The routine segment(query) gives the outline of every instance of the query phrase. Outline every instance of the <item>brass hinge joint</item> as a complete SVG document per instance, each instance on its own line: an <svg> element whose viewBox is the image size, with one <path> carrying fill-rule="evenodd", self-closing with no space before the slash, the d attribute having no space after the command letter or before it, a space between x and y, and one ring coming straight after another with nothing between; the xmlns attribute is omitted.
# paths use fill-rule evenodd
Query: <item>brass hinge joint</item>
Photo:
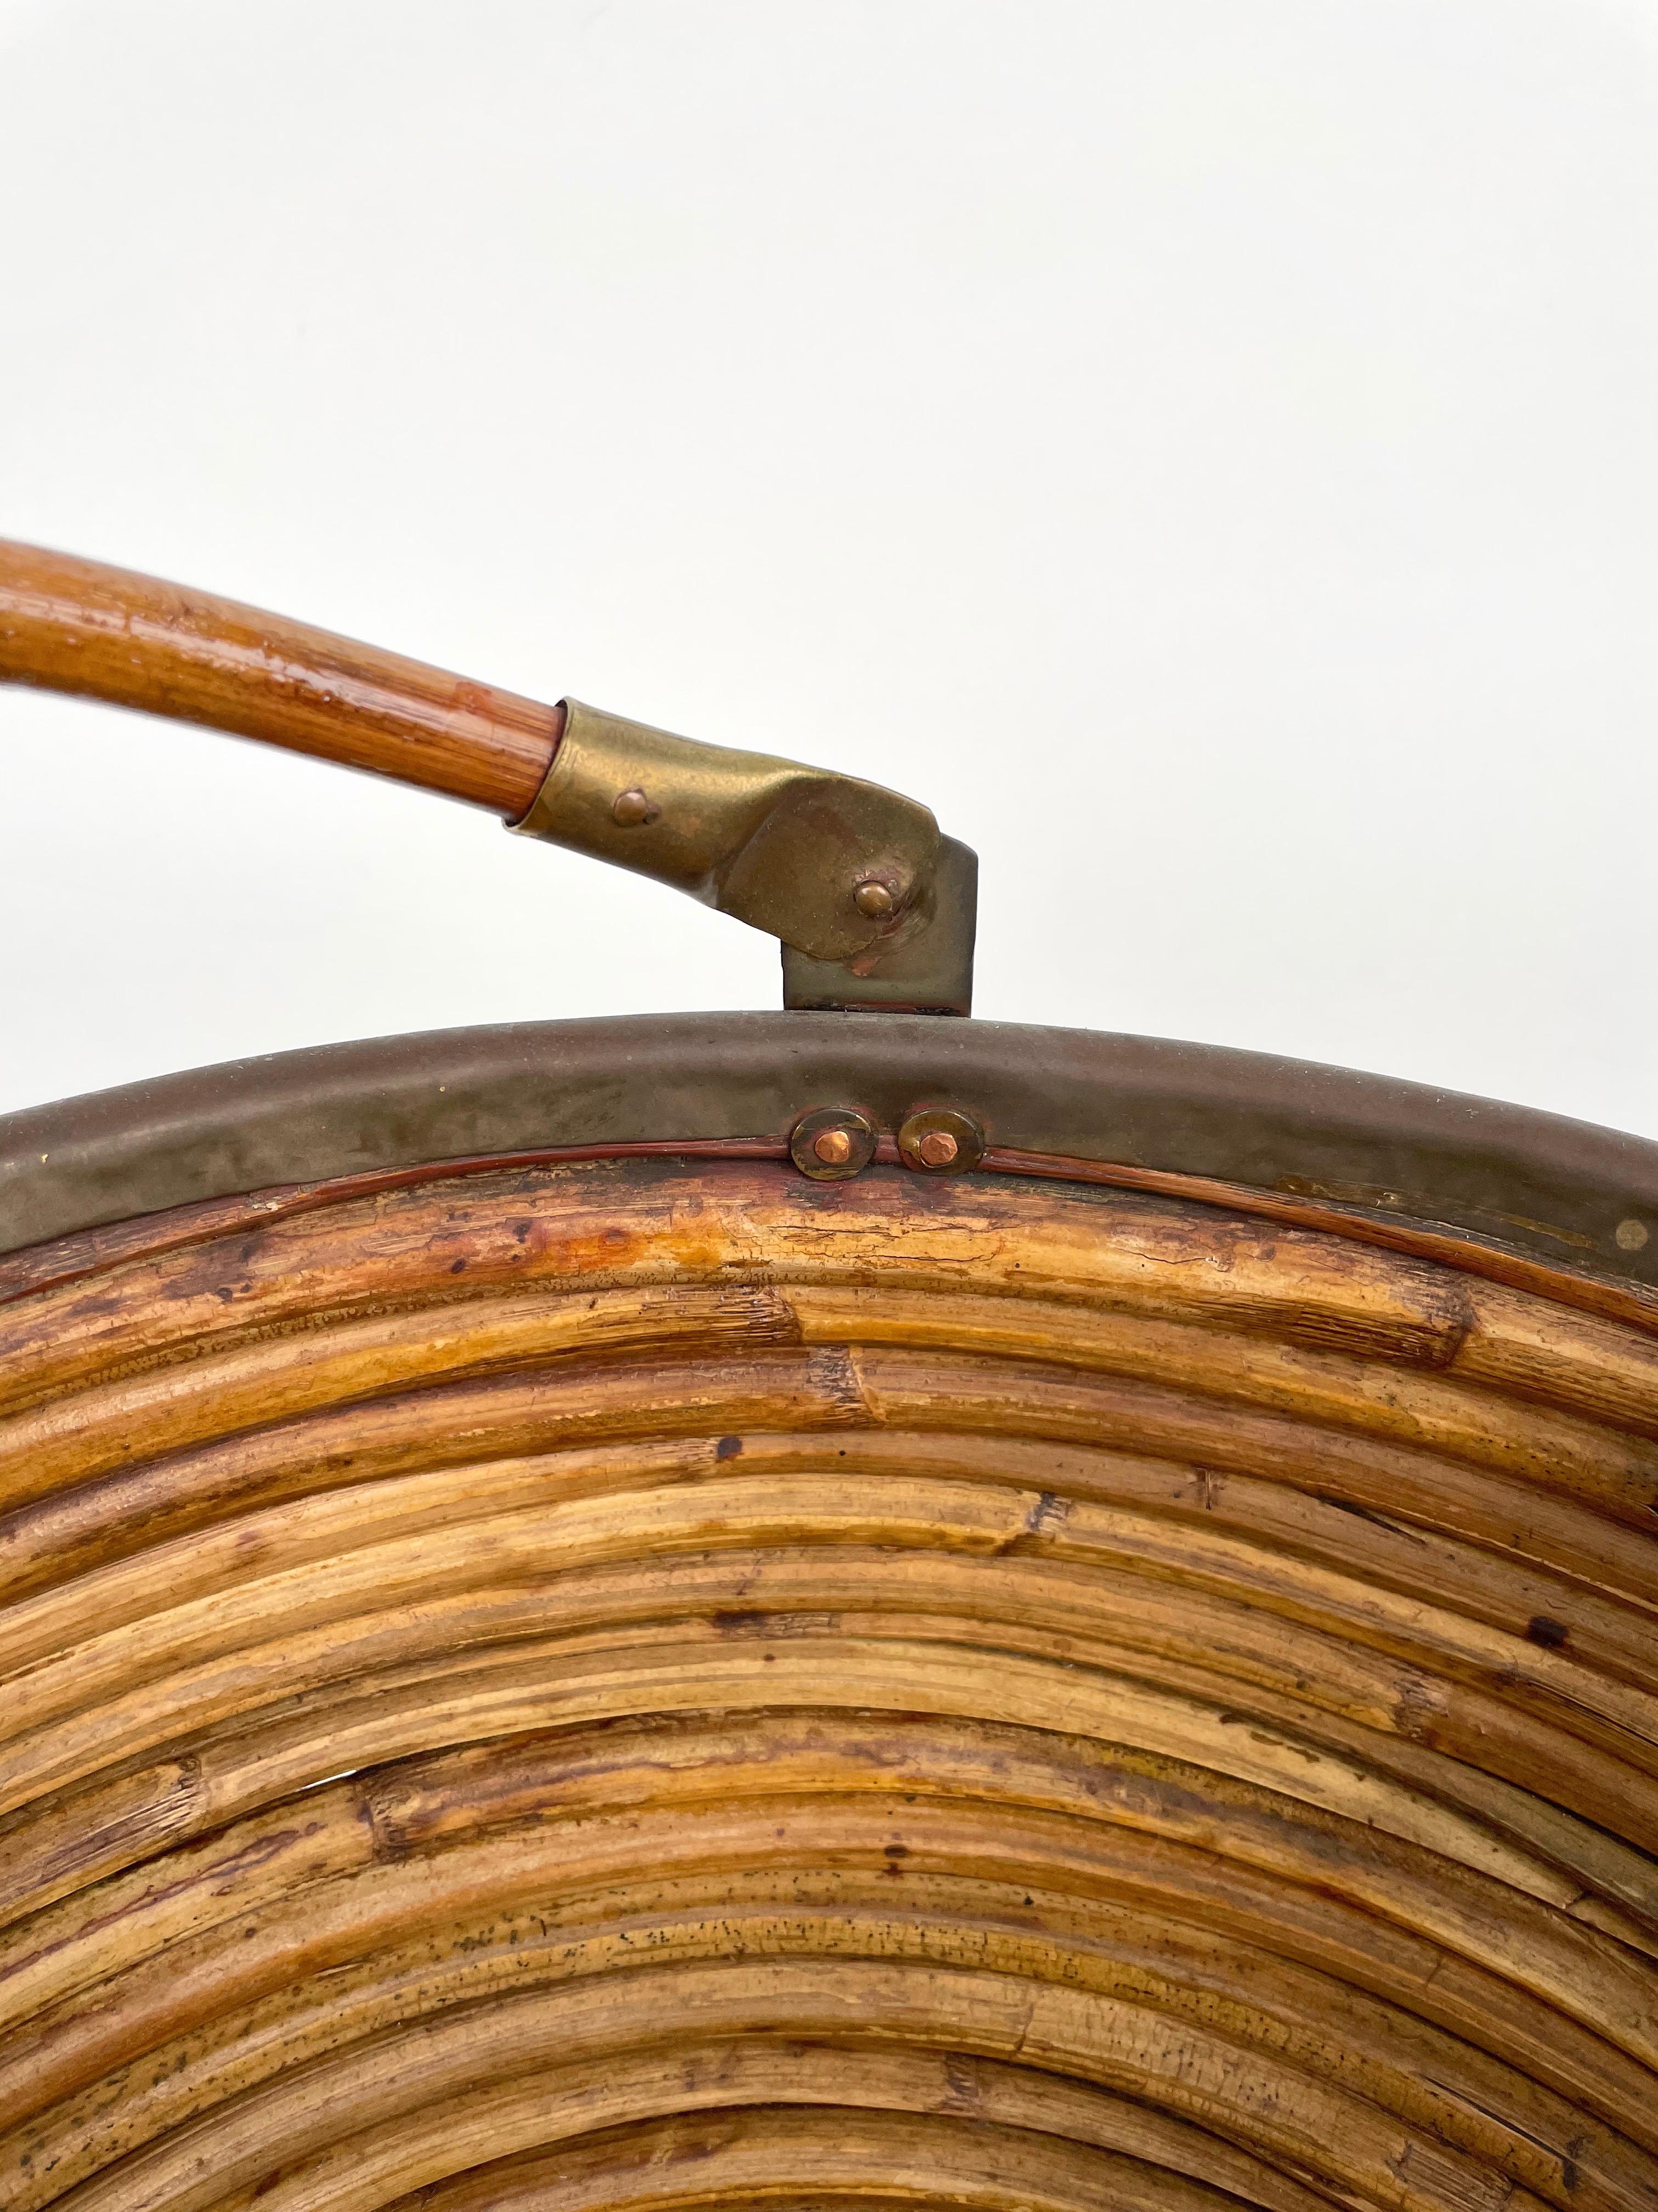
<svg viewBox="0 0 1658 2212"><path fill-rule="evenodd" d="M702 744L566 700L563 734L540 792L513 830L655 878L777 938L782 945L786 1006L967 1013L970 1009L977 859L967 848L943 836L927 807L872 783L780 758Z"/></svg>

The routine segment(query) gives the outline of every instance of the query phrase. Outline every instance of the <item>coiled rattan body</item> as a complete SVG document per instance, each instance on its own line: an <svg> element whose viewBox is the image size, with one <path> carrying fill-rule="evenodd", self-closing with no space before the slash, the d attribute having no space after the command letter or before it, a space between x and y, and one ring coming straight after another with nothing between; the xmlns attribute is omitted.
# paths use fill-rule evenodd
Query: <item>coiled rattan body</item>
<svg viewBox="0 0 1658 2212"><path fill-rule="evenodd" d="M773 1162L667 1159L503 1166L176 1215L32 1255L23 1291L1 1306L0 2200L13 2212L277 2212L861 2205L1463 2212L1658 2205L1658 1335L1643 1324L1406 1253L1181 1199L999 1176L931 1181L890 1167L820 1186Z"/></svg>

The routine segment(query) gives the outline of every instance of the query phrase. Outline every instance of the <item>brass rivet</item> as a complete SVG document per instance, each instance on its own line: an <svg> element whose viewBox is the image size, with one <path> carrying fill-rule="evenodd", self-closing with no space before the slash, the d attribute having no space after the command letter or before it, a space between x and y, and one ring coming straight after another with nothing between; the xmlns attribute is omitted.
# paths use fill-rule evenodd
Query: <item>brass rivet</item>
<svg viewBox="0 0 1658 2212"><path fill-rule="evenodd" d="M915 1147L917 1157L929 1168L942 1168L949 1166L955 1161L959 1149L956 1137L945 1129L932 1129L921 1135Z"/></svg>
<svg viewBox="0 0 1658 2212"><path fill-rule="evenodd" d="M647 824L659 818L659 811L641 788L633 787L620 793L614 800L611 810L612 818L618 826L629 827Z"/></svg>
<svg viewBox="0 0 1658 2212"><path fill-rule="evenodd" d="M851 1139L845 1127L835 1127L823 1129L813 1139L812 1151L818 1160L827 1165L841 1165L850 1158L852 1151Z"/></svg>
<svg viewBox="0 0 1658 2212"><path fill-rule="evenodd" d="M859 912L870 919L884 919L892 913L895 904L894 895L887 884L875 878L871 878L859 884L853 891L853 901Z"/></svg>
<svg viewBox="0 0 1658 2212"><path fill-rule="evenodd" d="M1619 1222L1614 1233L1615 1243L1620 1250L1632 1252L1642 1250L1649 1242L1649 1231L1644 1224L1632 1217Z"/></svg>

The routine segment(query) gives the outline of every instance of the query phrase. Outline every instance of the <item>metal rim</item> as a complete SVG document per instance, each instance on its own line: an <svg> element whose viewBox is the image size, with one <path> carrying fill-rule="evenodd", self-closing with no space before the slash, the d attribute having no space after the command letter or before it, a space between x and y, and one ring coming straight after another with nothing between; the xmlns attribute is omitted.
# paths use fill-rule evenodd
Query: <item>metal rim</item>
<svg viewBox="0 0 1658 2212"><path fill-rule="evenodd" d="M1261 1210L1301 1218L1310 1210L1383 1237L1414 1227L1607 1284L1658 1287L1658 1144L1587 1123L1394 1079L1236 1050L1105 1033L880 1015L737 1013L626 1018L470 1029L327 1046L173 1075L0 1117L0 1254L175 1207L290 1186L512 1156L629 1149L786 1152L801 1115L837 1106L865 1114L895 1158L894 1133L918 1109L952 1109L984 1130L987 1170L1112 1181L1183 1179L1195 1197L1258 1198Z"/></svg>

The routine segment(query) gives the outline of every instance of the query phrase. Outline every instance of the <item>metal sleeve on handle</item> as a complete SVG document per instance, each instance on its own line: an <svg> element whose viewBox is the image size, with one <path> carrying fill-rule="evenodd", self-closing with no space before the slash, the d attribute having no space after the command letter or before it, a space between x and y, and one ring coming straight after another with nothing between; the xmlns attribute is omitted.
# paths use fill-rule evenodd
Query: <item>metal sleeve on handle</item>
<svg viewBox="0 0 1658 2212"><path fill-rule="evenodd" d="M920 803L859 779L774 757L704 744L569 701L549 707L250 606L70 556L0 540L0 680L80 694L324 757L499 811L513 830L663 881L781 941L786 1006L967 1013L970 1006L975 864Z"/></svg>
<svg viewBox="0 0 1658 2212"><path fill-rule="evenodd" d="M941 837L932 811L919 803L857 779L772 757L706 744L566 700L563 737L542 787L514 830L656 878L774 936L812 960L863 966L917 938L934 919Z"/></svg>

